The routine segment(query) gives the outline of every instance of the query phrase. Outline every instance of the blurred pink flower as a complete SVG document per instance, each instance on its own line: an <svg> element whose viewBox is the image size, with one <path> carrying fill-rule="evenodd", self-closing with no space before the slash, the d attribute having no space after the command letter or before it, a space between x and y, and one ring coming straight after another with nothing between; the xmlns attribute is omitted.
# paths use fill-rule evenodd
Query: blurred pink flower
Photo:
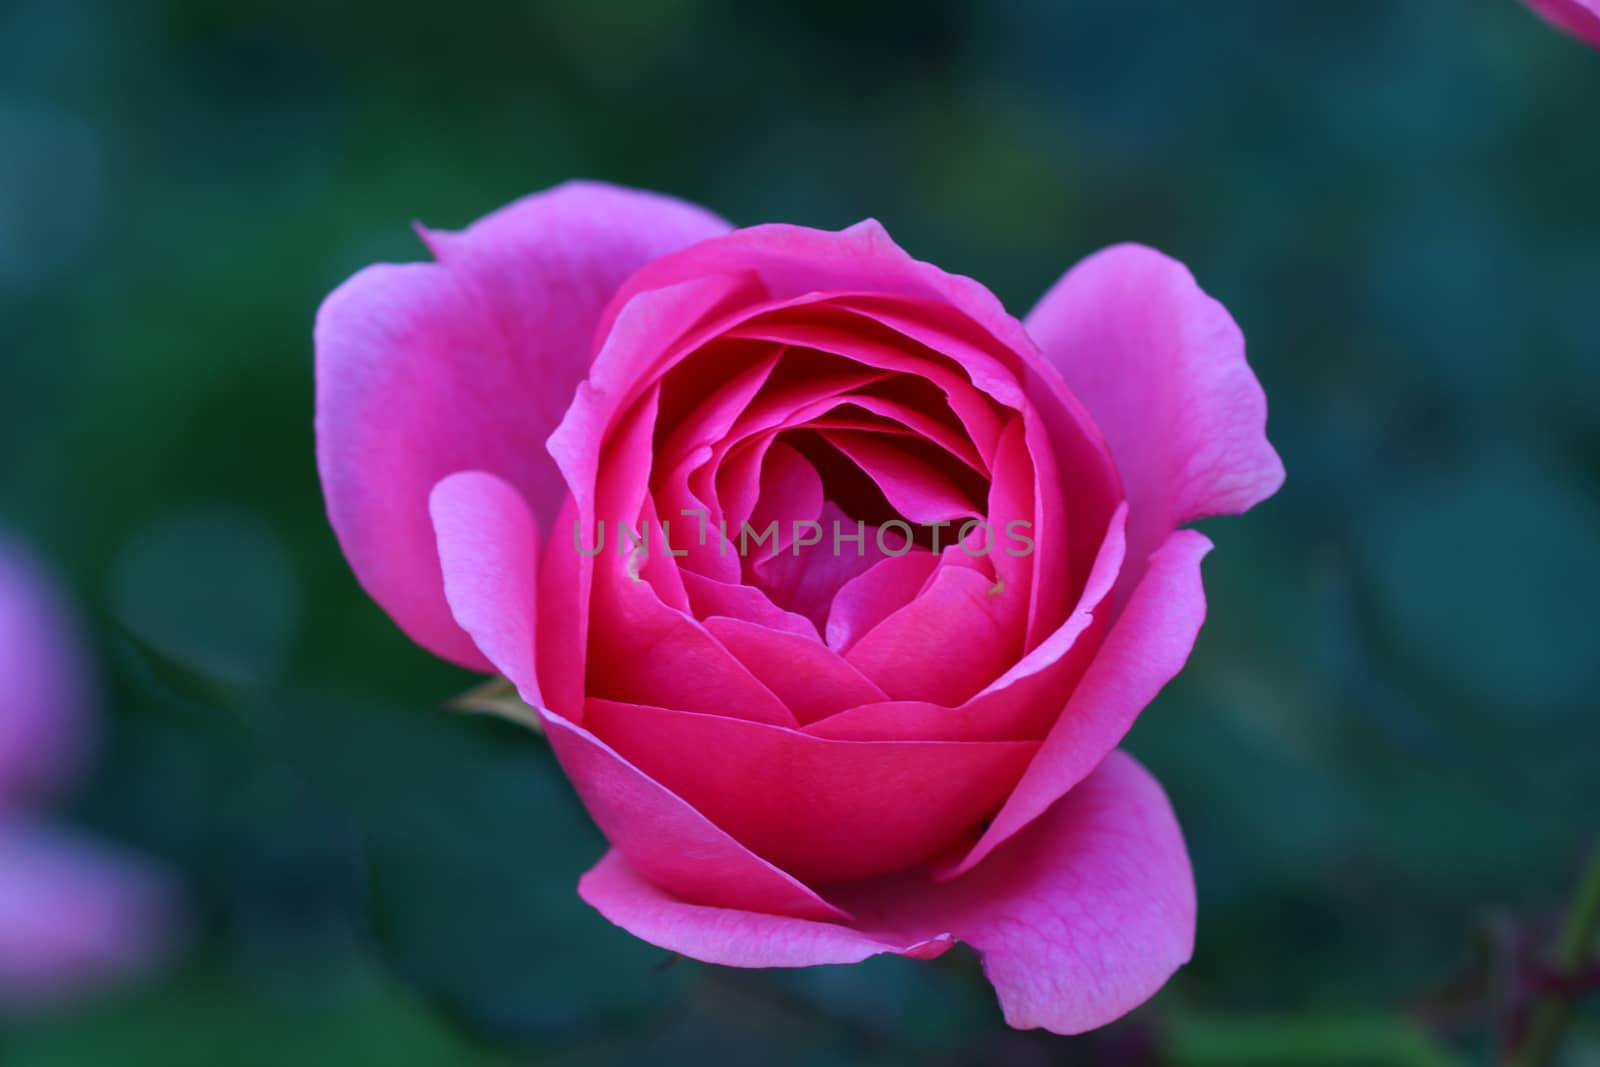
<svg viewBox="0 0 1600 1067"><path fill-rule="evenodd" d="M1549 22L1590 45L1600 48L1600 0L1525 0L1526 4Z"/></svg>
<svg viewBox="0 0 1600 1067"><path fill-rule="evenodd" d="M33 561L17 548L0 539L0 1018L54 1007L116 979L138 974L159 960L172 932L171 891L164 878L144 861L49 825L40 814L40 805L67 785L88 752L92 691L76 629L63 604Z"/></svg>

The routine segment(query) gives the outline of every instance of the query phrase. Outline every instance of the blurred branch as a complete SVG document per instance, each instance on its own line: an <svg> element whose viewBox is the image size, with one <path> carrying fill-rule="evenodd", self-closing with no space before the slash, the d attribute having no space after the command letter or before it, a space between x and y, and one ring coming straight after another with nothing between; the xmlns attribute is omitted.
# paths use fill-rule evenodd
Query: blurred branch
<svg viewBox="0 0 1600 1067"><path fill-rule="evenodd" d="M1559 937L1553 961L1557 979L1575 976L1586 968L1600 923L1600 847L1592 852ZM1573 1020L1578 992L1571 983L1552 982L1536 1003L1525 1040L1509 1062L1514 1067L1542 1067L1552 1060Z"/></svg>

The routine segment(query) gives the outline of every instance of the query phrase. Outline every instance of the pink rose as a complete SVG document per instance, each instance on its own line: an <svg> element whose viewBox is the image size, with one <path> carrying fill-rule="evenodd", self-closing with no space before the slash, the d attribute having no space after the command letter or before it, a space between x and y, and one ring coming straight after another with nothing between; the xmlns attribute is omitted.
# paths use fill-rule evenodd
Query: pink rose
<svg viewBox="0 0 1600 1067"><path fill-rule="evenodd" d="M71 780L87 750L90 704L84 665L75 629L61 604L31 561L0 539L0 1018L33 1012L57 1005L107 982L143 971L159 957L170 935L169 892L163 881L143 862L103 845L84 841L43 821L37 807Z"/></svg>
<svg viewBox="0 0 1600 1067"><path fill-rule="evenodd" d="M1593 46L1600 49L1600 0L1525 0L1526 4L1550 23Z"/></svg>
<svg viewBox="0 0 1600 1067"><path fill-rule="evenodd" d="M910 258L871 220L837 233L782 224L739 229L675 199L575 182L516 202L458 233L421 232L437 263L369 266L329 296L316 321L318 459L331 520L359 580L407 633L442 657L509 678L538 714L558 758L613 848L579 883L583 899L641 939L708 962L753 967L851 963L882 952L932 958L960 939L977 948L1011 1025L1074 1033L1106 1023L1150 997L1191 954L1196 900L1181 833L1159 785L1116 745L1141 710L1185 662L1205 612L1198 564L1211 542L1182 523L1247 509L1279 488L1284 471L1264 436L1265 402L1232 319L1178 263L1141 246L1109 248L1073 268L1020 323L980 284Z"/></svg>

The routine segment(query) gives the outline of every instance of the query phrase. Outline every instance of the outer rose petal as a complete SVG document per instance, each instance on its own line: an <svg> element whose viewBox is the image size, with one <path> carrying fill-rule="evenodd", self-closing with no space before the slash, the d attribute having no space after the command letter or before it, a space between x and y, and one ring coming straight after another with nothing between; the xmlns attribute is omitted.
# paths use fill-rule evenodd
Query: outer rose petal
<svg viewBox="0 0 1600 1067"><path fill-rule="evenodd" d="M1149 567L1015 789L970 853L940 876L952 879L974 868L995 849L1044 813L1087 775L1119 743L1138 715L1185 663L1206 613L1199 563L1212 546L1207 537L1193 530L1175 531L1149 560Z"/></svg>
<svg viewBox="0 0 1600 1067"><path fill-rule="evenodd" d="M1176 526L1205 516L1241 513L1276 492L1285 477L1282 464L1265 437L1266 401L1245 359L1243 336L1224 308L1201 290L1183 265L1147 247L1123 245L1105 249L1076 265L1046 293L1025 320L1028 330L1095 418L1119 467L1129 505L1127 596L1150 554Z"/></svg>
<svg viewBox="0 0 1600 1067"><path fill-rule="evenodd" d="M443 479L430 494L429 507L437 534L445 591L453 616L495 668L515 684L521 698L533 707L543 704L536 677L535 658L538 553L536 525L518 490L497 477L479 472L461 472Z"/></svg>
<svg viewBox="0 0 1600 1067"><path fill-rule="evenodd" d="M1195 917L1194 885L1180 829L1160 786L1130 757L1113 752L1098 769L1029 828L977 869L951 883L933 884L921 873L857 884L836 894L858 916L850 926L687 904L643 881L615 851L581 879L578 892L608 919L644 940L707 962L744 967L795 966L854 962L884 951L919 957L937 955L953 936L977 948L1010 1026L1076 1034L1106 1024L1151 997L1192 953Z"/></svg>
<svg viewBox="0 0 1600 1067"><path fill-rule="evenodd" d="M887 951L923 959L939 955L954 942L947 933L926 939L896 939L889 935L877 935L832 923L687 903L660 890L640 876L617 849L612 849L579 880L579 894L611 922L651 944L709 963L747 968L790 967L855 963Z"/></svg>
<svg viewBox="0 0 1600 1067"><path fill-rule="evenodd" d="M35 800L61 787L76 769L87 745L89 730L87 684L77 636L67 612L32 561L25 554L0 539L0 809L24 800Z"/></svg>
<svg viewBox="0 0 1600 1067"><path fill-rule="evenodd" d="M0 1016L45 1008L106 981L139 973L159 961L174 931L170 888L147 866L120 853L35 826L0 822Z"/></svg>
<svg viewBox="0 0 1600 1067"><path fill-rule="evenodd" d="M524 494L539 521L550 524L565 489L543 445L588 369L595 326L612 293L639 267L668 252L730 228L706 211L667 197L590 183L569 183L511 204L458 234L426 234L440 264L377 265L359 272L325 300L316 323L318 461L331 522L360 582L410 636L439 655L481 670L489 665L447 610L427 507L428 492L442 477L463 469L483 470L504 478Z"/></svg>
<svg viewBox="0 0 1600 1067"><path fill-rule="evenodd" d="M1600 0L1525 0L1528 6L1552 24L1595 47L1600 48Z"/></svg>
<svg viewBox="0 0 1600 1067"><path fill-rule="evenodd" d="M793 877L755 855L680 798L639 770L589 731L542 707L540 714L556 756L598 826L615 847L645 876L678 895L719 907L748 908L762 912L824 919L849 917Z"/></svg>

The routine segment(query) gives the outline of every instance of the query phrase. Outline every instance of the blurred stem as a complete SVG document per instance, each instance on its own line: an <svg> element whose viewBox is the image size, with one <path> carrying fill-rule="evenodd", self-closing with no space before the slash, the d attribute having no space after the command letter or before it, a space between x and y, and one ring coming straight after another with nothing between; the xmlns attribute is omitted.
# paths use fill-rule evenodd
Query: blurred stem
<svg viewBox="0 0 1600 1067"><path fill-rule="evenodd" d="M1600 926L1600 846L1592 852L1558 939L1554 960L1558 973L1563 976L1575 974L1588 963L1597 930ZM1511 1067L1545 1067L1556 1053L1575 1015L1577 996L1569 992L1564 995L1544 995L1536 1003L1526 1038L1510 1061Z"/></svg>
<svg viewBox="0 0 1600 1067"><path fill-rule="evenodd" d="M1460 1061L1421 1027L1406 1018L1390 1015L1319 1018L1292 1016L1245 1018L1181 1018L1170 1025L1166 1046L1166 1062L1182 1067L1328 1067L1384 1064L1390 1067L1459 1067Z"/></svg>

